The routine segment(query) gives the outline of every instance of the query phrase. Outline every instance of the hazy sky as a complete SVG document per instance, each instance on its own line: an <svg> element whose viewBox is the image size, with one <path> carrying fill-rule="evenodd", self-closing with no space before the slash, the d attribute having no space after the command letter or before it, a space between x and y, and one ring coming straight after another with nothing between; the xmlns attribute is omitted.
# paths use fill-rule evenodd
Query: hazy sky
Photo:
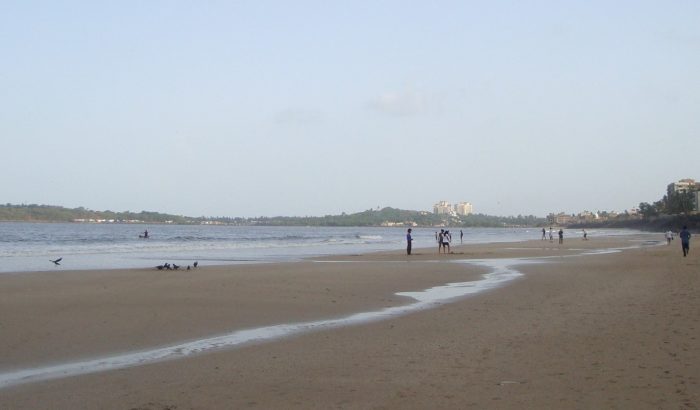
<svg viewBox="0 0 700 410"><path fill-rule="evenodd" d="M1 1L0 5L0 203L35 203L118 211L156 211L194 216L320 215L356 212L382 206L429 211L438 200L472 202L476 212L505 215L626 209L662 198L667 184L685 177L700 179L700 11L699 1L195 1Z"/></svg>

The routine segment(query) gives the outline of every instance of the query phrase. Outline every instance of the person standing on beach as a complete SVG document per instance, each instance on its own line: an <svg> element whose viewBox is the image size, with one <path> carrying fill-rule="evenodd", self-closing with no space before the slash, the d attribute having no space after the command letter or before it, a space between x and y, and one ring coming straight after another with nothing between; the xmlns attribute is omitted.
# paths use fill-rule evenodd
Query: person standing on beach
<svg viewBox="0 0 700 410"><path fill-rule="evenodd" d="M442 244L444 253L450 253L450 247L451 235L448 230L443 235Z"/></svg>
<svg viewBox="0 0 700 410"><path fill-rule="evenodd" d="M544 227L542 229L542 236L541 240L544 240L542 241L546 240L546 231Z"/></svg>
<svg viewBox="0 0 700 410"><path fill-rule="evenodd" d="M550 226L549 233L549 241L552 242L553 242L553 232L551 227Z"/></svg>
<svg viewBox="0 0 700 410"><path fill-rule="evenodd" d="M463 232L464 231L460 230L460 244L463 244Z"/></svg>
<svg viewBox="0 0 700 410"><path fill-rule="evenodd" d="M585 229L583 229L583 240L587 240L587 233Z"/></svg>
<svg viewBox="0 0 700 410"><path fill-rule="evenodd" d="M673 234L671 230L670 230L666 232L665 237L667 241L667 245L670 245L673 238Z"/></svg>
<svg viewBox="0 0 700 410"><path fill-rule="evenodd" d="M559 228L561 229L558 231L559 240L559 244L563 244L563 233L564 235L563 229Z"/></svg>
<svg viewBox="0 0 700 410"><path fill-rule="evenodd" d="M407 231L406 239L407 241L407 255L411 255L412 243L412 237L411 232L412 234L412 230L410 227Z"/></svg>
<svg viewBox="0 0 700 410"><path fill-rule="evenodd" d="M436 233L436 235L438 246L438 254L439 252L440 254L443 247L443 245L444 229L441 229L439 233Z"/></svg>
<svg viewBox="0 0 700 410"><path fill-rule="evenodd" d="M687 230L687 226L683 226L683 228L679 234L679 236L681 239L683 254L685 258L689 252L689 243L691 236L690 232Z"/></svg>

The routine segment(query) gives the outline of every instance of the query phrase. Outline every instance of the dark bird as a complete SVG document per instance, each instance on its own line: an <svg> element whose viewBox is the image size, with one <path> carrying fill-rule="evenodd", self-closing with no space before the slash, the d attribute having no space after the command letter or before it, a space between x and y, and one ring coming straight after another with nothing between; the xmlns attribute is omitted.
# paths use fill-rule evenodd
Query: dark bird
<svg viewBox="0 0 700 410"><path fill-rule="evenodd" d="M155 267L159 270L162 270L166 267L163 265L159 265Z"/></svg>
<svg viewBox="0 0 700 410"><path fill-rule="evenodd" d="M60 258L59 258L55 260L49 260L52 262L56 265L60 265L60 263L58 262L62 261L62 257Z"/></svg>
<svg viewBox="0 0 700 410"><path fill-rule="evenodd" d="M174 270L178 270L180 267L180 266L173 263L172 267L173 267Z"/></svg>
<svg viewBox="0 0 700 410"><path fill-rule="evenodd" d="M195 261L193 264L194 268L197 268L198 264L198 261Z"/></svg>

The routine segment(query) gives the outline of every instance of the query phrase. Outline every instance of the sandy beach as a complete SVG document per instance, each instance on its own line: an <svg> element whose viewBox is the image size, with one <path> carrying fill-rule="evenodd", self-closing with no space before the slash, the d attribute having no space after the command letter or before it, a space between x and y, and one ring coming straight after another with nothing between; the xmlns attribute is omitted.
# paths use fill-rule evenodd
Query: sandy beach
<svg viewBox="0 0 700 410"><path fill-rule="evenodd" d="M412 299L395 293L419 291L444 284L479 280L489 269L481 265L453 263L457 260L539 258L538 263L515 266L524 275L493 289L406 314L361 324L304 332L282 338L131 367L13 385L0 389L0 409L122 409L345 408L604 409L700 409L700 253L694 249L683 259L679 243L651 247L649 241L664 239L659 234L568 240L562 245L545 241L456 246L452 255L437 255L437 249L417 249L408 257L403 251L321 258L304 262L202 267L192 271L120 270L0 274L0 373L9 374L15 371L139 351L239 330L335 318L410 304ZM590 253L613 248L626 248L620 252Z"/></svg>

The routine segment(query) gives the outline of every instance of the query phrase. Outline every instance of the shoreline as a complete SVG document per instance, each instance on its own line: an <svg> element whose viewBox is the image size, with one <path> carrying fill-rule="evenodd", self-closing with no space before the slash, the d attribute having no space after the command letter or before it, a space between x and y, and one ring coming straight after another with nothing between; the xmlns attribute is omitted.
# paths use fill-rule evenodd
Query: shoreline
<svg viewBox="0 0 700 410"><path fill-rule="evenodd" d="M400 251L405 245L403 228L346 228L269 230L264 227L250 230L180 227L173 227L154 234L152 239L145 241L134 237L131 229L106 230L98 229L59 230L46 237L31 234L26 238L10 234L9 241L0 250L4 262L0 268L0 274L26 272L57 272L69 270L141 269L153 268L166 262L178 264L184 268L198 260L200 264L222 265L252 263L296 261L305 258L338 254L342 255L380 251ZM539 233L526 229L481 228L465 231L466 245L490 244L537 239ZM433 231L424 230L414 233L414 248L434 246ZM635 233L622 230L607 230L595 233L607 236ZM64 258L60 266L55 266L50 260ZM62 239L56 245L51 241L55 234ZM573 238L579 233L571 232Z"/></svg>
<svg viewBox="0 0 700 410"><path fill-rule="evenodd" d="M186 334L217 334L217 328L243 328L258 324L333 317L374 308L381 309L405 305L405 299L395 293L406 289L419 291L437 283L464 282L465 278L477 279L486 271L481 267L439 262L475 258L490 259L536 257L553 257L557 263L518 266L526 276L504 287L438 305L431 309L381 321L323 330L233 349L224 349L181 359L80 376L33 383L2 389L9 399L0 399L0 403L24 408L32 394L56 399L52 386L61 386L94 404L98 397L85 390L96 386L86 380L109 380L127 373L136 380L165 380L173 377L152 370L194 365L195 373L218 380L209 370L201 373L212 361L233 359L237 365L255 362L266 368L275 361L243 359L252 352L268 352L280 349L311 359L303 340L321 344L329 338L352 349L373 349L383 345L383 337L366 333L370 329L394 329L400 322L410 327L422 322L421 317L429 317L432 325L453 322L445 313L465 306L477 306L485 300L501 300L504 305L495 311L504 313L507 306L517 302L503 297L528 288L545 276L556 282L562 278L545 273L595 265L602 261L629 260L632 255L648 258L648 254L667 254L672 247L661 246L624 251L620 254L589 255L585 260L558 257L574 254L583 250L624 244L634 237L597 239L596 243L570 240L561 248L546 241L534 241L458 247L456 254L438 255L432 249L415 249L416 259L397 252L362 255L347 255L318 258L329 263L307 261L290 264L237 265L186 271L155 272L150 270L107 271L84 275L84 271L62 274L61 281L45 284L49 289L65 291L78 285L83 290L63 295L57 299L79 296L74 311L57 309L56 323L47 322L43 337L35 332L41 327L36 319L21 322L39 312L67 306L49 303L33 312L18 314L14 321L3 311L0 323L11 337L1 349L9 353L0 366L1 371L34 361L36 365L83 356L118 350L116 346L133 346L132 350L187 339ZM100 285L118 287L112 292L122 296L133 289L127 282L155 275L151 283L140 284L142 295L131 295L128 302L136 305L135 309L123 311L122 304L108 298L106 291L92 299L86 296ZM31 295L35 303L43 294L36 281L21 281L23 275L17 275L13 287L0 278L2 292L18 292L29 283L34 288L11 299L3 298L4 307L20 308L22 299ZM163 390L150 382L144 382L149 386L143 396L127 386L124 391L132 400L116 403L106 408L124 408L148 397L162 397L169 389ZM263 382L262 375L251 368L256 382L242 382L240 389L255 390ZM84 329L71 329L74 335L61 334L60 330L70 318L82 324ZM441 332L456 333L469 340L476 336L466 330L450 326ZM163 315L160 319L133 318L133 313ZM547 281L539 285L535 294L547 297ZM278 408L283 403L257 397L259 402ZM212 291L236 282L235 290L218 293ZM69 408L77 403L65 398L63 407L57 403L57 408ZM487 337L506 331L493 328L482 336ZM212 404L216 407L217 388L211 386ZM637 244L649 241L648 235L636 235ZM487 325L483 318L473 317L473 324ZM319 399L318 395L308 395L316 403L331 403ZM527 311L515 310L518 323ZM425 343L439 334L417 338ZM391 367L402 375L400 361ZM29 343L20 348L22 332ZM349 335L358 333L367 335L361 339ZM388 403L375 396L373 403ZM364 366L370 363L358 358L358 364ZM164 333L160 343L154 333ZM411 352L420 347L409 342ZM435 371L443 367L424 364ZM109 322L98 326L107 317L114 318ZM180 295L167 293L180 288ZM342 342L333 335L346 335ZM187 407L188 400L176 402ZM187 273L196 280L188 282Z"/></svg>

